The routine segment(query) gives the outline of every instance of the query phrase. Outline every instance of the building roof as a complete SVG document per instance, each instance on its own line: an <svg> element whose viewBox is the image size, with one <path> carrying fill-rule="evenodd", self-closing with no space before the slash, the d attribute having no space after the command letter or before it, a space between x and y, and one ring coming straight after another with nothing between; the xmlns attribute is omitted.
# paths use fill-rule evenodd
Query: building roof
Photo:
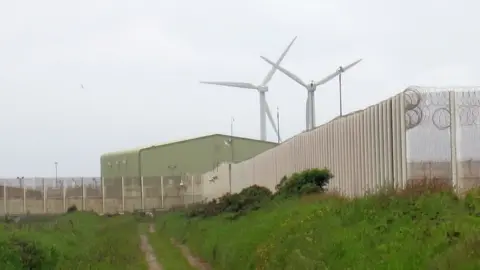
<svg viewBox="0 0 480 270"><path fill-rule="evenodd" d="M133 154L138 153L143 150L146 149L154 148L189 142L200 139L202 139L210 137L219 136L237 139L253 141L261 142L274 145L276 145L279 143L268 141L264 141L256 139L243 137L233 136L221 134L212 134L208 135L199 137L189 138L182 140L175 140L167 142L161 144L157 144L141 147L119 151L105 153L100 157L103 158L110 156L115 156Z"/></svg>

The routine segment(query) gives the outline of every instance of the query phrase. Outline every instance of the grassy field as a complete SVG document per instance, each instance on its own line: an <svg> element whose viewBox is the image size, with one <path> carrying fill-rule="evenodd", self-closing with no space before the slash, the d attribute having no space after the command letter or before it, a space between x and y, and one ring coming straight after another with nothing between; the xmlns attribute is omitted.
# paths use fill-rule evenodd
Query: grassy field
<svg viewBox="0 0 480 270"><path fill-rule="evenodd" d="M0 270L34 269L56 269L73 270L93 269L137 270L148 269L145 256L139 248L140 240L139 234L146 234L160 264L166 270L193 270L182 251L170 241L172 237L190 248L193 253L210 264L213 269L224 270L268 269L274 270L287 269L339 269L386 269L390 270L445 269L480 269L480 190L472 191L464 198L457 197L447 185L429 182L415 183L404 190L391 191L356 199L346 199L324 191L324 187L331 176L327 170L310 170L282 179L274 195L266 188L255 186L247 188L236 194L227 194L214 202L196 205L161 214L155 218L139 215L128 215L109 217L101 217L91 213L76 212L58 216L31 217L23 219L16 223L0 224ZM156 232L150 232L146 227L155 222Z"/></svg>
<svg viewBox="0 0 480 270"><path fill-rule="evenodd" d="M247 212L239 217L232 218L231 212L205 217L187 217L184 212L168 213L157 220L157 230L186 243L194 253L206 260L216 269L234 270L257 269L335 269L341 270L346 269L414 269L480 269L480 193L473 192L464 199L460 199L447 188L425 185L415 186L402 192L390 192L358 199L350 200L330 195L318 194L269 200L261 205L260 209Z"/></svg>
<svg viewBox="0 0 480 270"><path fill-rule="evenodd" d="M139 248L138 224L132 216L102 217L92 213L75 212L55 217L25 219L17 224L0 224L0 269L5 270L34 269L40 269L50 270L54 269L75 270L96 269L100 270L117 269L134 270L148 269L144 257Z"/></svg>

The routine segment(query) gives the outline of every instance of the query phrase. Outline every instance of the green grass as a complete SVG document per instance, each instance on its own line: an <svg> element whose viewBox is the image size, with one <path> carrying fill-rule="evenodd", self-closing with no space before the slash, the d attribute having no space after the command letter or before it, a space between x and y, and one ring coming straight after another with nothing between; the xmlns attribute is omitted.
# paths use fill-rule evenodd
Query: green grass
<svg viewBox="0 0 480 270"><path fill-rule="evenodd" d="M234 270L257 269L292 269L339 269L390 269L414 270L423 269L480 269L480 214L480 199L474 194L469 195L466 200L461 200L448 191L431 192L416 194L415 189L401 194L385 194L350 200L333 196L315 195L299 199L277 200L270 202L257 211L248 214L233 221L221 216L206 218L187 219L183 213L169 213L157 219L159 231L186 243L192 251L207 261L216 269Z"/></svg>
<svg viewBox="0 0 480 270"><path fill-rule="evenodd" d="M149 242L155 252L155 254L159 263L163 268L165 270L195 270L190 265L185 257L184 257L179 248L172 244L169 237L164 233L158 231L158 227L155 233L148 233L148 224L142 224L142 231L148 236Z"/></svg>
<svg viewBox="0 0 480 270"><path fill-rule="evenodd" d="M0 224L0 269L4 270L33 269L44 269L48 270L57 269L73 270L96 269L101 270L118 269L147 269L144 257L139 248L138 223L130 216L121 216L109 218L98 216L92 213L85 213L77 212L70 214L59 216L44 222L36 219L30 223L12 224Z"/></svg>

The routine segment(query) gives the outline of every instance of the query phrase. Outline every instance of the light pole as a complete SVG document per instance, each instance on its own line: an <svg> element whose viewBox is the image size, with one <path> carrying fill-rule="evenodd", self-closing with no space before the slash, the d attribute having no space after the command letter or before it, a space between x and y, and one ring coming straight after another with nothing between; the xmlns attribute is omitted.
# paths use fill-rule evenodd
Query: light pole
<svg viewBox="0 0 480 270"><path fill-rule="evenodd" d="M26 202L26 191L24 183L24 178L23 176L21 177L17 177L17 179L19 182L22 189L22 193L23 193L22 197L23 207L23 212L26 213L27 213Z"/></svg>
<svg viewBox="0 0 480 270"><path fill-rule="evenodd" d="M59 185L58 180L58 162L56 161L54 162L55 168L55 185L57 186Z"/></svg>
<svg viewBox="0 0 480 270"><path fill-rule="evenodd" d="M16 179L17 179L19 183L21 188L24 188L24 177L23 176L21 177L16 177Z"/></svg>
<svg viewBox="0 0 480 270"><path fill-rule="evenodd" d="M231 118L230 133L230 144L229 144L231 151L231 163L235 162L234 161L234 154L233 137L233 126L235 121L234 117Z"/></svg>
<svg viewBox="0 0 480 270"><path fill-rule="evenodd" d="M175 165L168 165L168 169L170 169L171 173L171 177L173 178L174 177L174 173L177 166Z"/></svg>
<svg viewBox="0 0 480 270"><path fill-rule="evenodd" d="M277 105L277 141L279 144L281 140L280 137L280 121L279 108Z"/></svg>
<svg viewBox="0 0 480 270"><path fill-rule="evenodd" d="M234 163L234 153L233 134L233 125L235 120L232 116L231 120L230 133L230 138L228 141L224 141L224 142L230 149L231 155L231 159L228 165L229 172L228 170L229 176L228 175L229 180L229 192L231 195L232 189L232 172L231 174L232 168L232 163Z"/></svg>
<svg viewBox="0 0 480 270"><path fill-rule="evenodd" d="M338 70L339 74L338 79L339 77L339 104L340 116L343 116L342 101L342 74L344 71L344 69L341 65Z"/></svg>

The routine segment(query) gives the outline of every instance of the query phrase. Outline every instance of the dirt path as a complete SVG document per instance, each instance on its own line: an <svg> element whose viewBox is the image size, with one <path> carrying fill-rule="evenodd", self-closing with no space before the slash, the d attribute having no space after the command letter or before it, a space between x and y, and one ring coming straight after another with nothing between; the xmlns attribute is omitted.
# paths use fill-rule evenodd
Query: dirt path
<svg viewBox="0 0 480 270"><path fill-rule="evenodd" d="M145 234L141 234L140 236L141 240L141 249L145 254L147 263L148 263L149 270L161 270L163 269L159 263L158 262L154 252L153 249L149 243L147 236ZM155 231L153 224L150 224L149 228L149 232L151 233Z"/></svg>
<svg viewBox="0 0 480 270"><path fill-rule="evenodd" d="M201 270L208 270L212 269L209 264L196 257L192 255L188 247L184 245L180 244L175 241L175 239L171 238L171 241L173 245L180 249L183 255L188 261L191 266L196 269Z"/></svg>
<svg viewBox="0 0 480 270"><path fill-rule="evenodd" d="M149 231L150 233L154 233L155 232L155 228L154 224L150 224L149 227Z"/></svg>

